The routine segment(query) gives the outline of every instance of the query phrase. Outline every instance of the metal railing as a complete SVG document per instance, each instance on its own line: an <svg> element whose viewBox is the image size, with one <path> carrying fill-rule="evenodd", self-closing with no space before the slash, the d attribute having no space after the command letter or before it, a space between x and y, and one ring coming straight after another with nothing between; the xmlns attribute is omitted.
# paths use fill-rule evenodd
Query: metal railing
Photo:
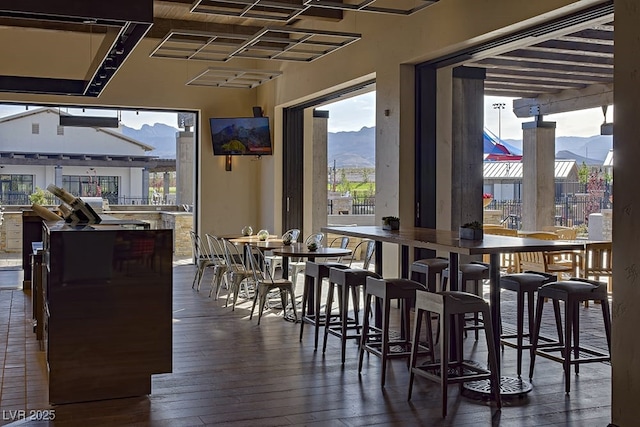
<svg viewBox="0 0 640 427"><path fill-rule="evenodd" d="M328 204L327 206L329 215L347 214L356 215L375 215L375 197L362 197L364 198L353 197L351 201L349 208L345 208L344 203L341 203L339 208L334 204L334 200L328 200Z"/></svg>
<svg viewBox="0 0 640 427"><path fill-rule="evenodd" d="M588 195L569 195L555 198L555 214L554 219L555 225L562 226L576 226L587 223L589 214L594 213L599 213L603 209L612 208L612 204L607 197L595 197ZM508 228L515 229L520 229L522 217L522 200L493 200L485 209L502 210L502 221Z"/></svg>

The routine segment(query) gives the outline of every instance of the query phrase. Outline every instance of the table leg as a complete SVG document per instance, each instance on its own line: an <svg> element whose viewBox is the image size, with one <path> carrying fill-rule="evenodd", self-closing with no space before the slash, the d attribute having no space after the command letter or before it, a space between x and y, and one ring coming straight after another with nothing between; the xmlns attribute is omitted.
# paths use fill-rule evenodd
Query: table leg
<svg viewBox="0 0 640 427"><path fill-rule="evenodd" d="M407 278L411 279L411 277L409 277L409 247L406 245L402 245L401 248L401 277L403 278Z"/></svg>
<svg viewBox="0 0 640 427"><path fill-rule="evenodd" d="M498 368L498 376L500 377L501 362L500 341L500 331L501 327L500 316L501 318L500 309L501 300L500 302L500 263L499 254L490 254L490 300L491 320L494 333L494 346L496 351L496 355Z"/></svg>
<svg viewBox="0 0 640 427"><path fill-rule="evenodd" d="M381 276L382 276L382 265L383 261L382 254L382 242L380 241L376 241L375 244L374 262L375 266L375 272Z"/></svg>
<svg viewBox="0 0 640 427"><path fill-rule="evenodd" d="M315 316L316 311L315 309L316 289L319 289L321 287L321 283L315 283L315 281L305 274L304 290L307 292L307 306L306 311L309 316ZM307 259L308 261L315 262L315 256L308 256ZM316 317L316 323L318 320Z"/></svg>
<svg viewBox="0 0 640 427"><path fill-rule="evenodd" d="M449 268L448 266L449 272L449 290L456 291L460 290L459 277L458 271L459 269L459 254L452 252L449 255Z"/></svg>
<svg viewBox="0 0 640 427"><path fill-rule="evenodd" d="M382 265L383 261L382 254L382 241L376 241L375 246L374 260L375 272L382 277ZM379 298L374 298L374 325L378 328L382 328L382 306L381 302Z"/></svg>
<svg viewBox="0 0 640 427"><path fill-rule="evenodd" d="M531 391L532 387L530 382L520 378L515 377L501 376L500 325L500 258L500 254L490 254L490 300L491 322L494 333L494 346L496 355L498 370L498 376L500 379L500 393L502 397L506 397L521 396ZM481 380L464 384L463 389L486 396L491 396L490 380Z"/></svg>

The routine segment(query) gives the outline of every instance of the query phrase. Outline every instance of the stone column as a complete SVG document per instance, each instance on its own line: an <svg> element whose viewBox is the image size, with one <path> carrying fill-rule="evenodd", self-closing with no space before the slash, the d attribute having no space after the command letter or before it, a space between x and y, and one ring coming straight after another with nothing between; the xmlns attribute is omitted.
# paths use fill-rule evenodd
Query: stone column
<svg viewBox="0 0 640 427"><path fill-rule="evenodd" d="M554 226L555 204L555 132L556 122L543 122L540 115L536 121L522 124L523 132L523 178L522 229L531 231L536 230L542 230L542 226Z"/></svg>
<svg viewBox="0 0 640 427"><path fill-rule="evenodd" d="M177 132L176 137L176 205L192 205L195 192L194 189L194 160L195 146L194 133L190 131L186 130ZM203 142L206 139L202 138Z"/></svg>
<svg viewBox="0 0 640 427"><path fill-rule="evenodd" d="M485 69L462 67L453 69L452 96L452 148L451 229L456 231L461 224L474 221L483 222L483 157L484 87Z"/></svg>
<svg viewBox="0 0 640 427"><path fill-rule="evenodd" d="M55 185L60 188L63 188L63 167L58 165L56 167L55 165L54 176L54 185Z"/></svg>
<svg viewBox="0 0 640 427"><path fill-rule="evenodd" d="M327 187L328 167L327 149L328 135L328 125L329 111L314 110L313 114L313 118L312 171L312 189L311 232L319 232L320 228L327 224L327 215L328 193ZM328 242L323 243L328 244Z"/></svg>
<svg viewBox="0 0 640 427"><path fill-rule="evenodd" d="M640 11L637 0L615 0L615 30L614 85L615 95L613 148L615 159L615 171L613 215L613 273L612 286L613 290L612 315L612 422L618 426L631 426L637 424L640 417L640 406L636 397L640 394L640 341L637 337L640 323L640 311L638 307L640 283L640 252L637 247L640 240L640 195L638 191L640 155L640 146L637 142L640 134L640 121L637 116L640 109L640 29Z"/></svg>
<svg viewBox="0 0 640 427"><path fill-rule="evenodd" d="M163 190L164 198L163 203L167 204L170 190L170 172L165 171L163 175Z"/></svg>
<svg viewBox="0 0 640 427"><path fill-rule="evenodd" d="M142 193L141 204L145 204L143 205L149 204L149 169L145 168L144 168L142 172L142 184L141 182Z"/></svg>

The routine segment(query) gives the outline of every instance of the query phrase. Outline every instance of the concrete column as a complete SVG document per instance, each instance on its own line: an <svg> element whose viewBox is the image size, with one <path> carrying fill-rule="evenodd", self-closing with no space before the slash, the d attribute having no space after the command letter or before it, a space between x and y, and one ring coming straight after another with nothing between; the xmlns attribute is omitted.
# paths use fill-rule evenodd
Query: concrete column
<svg viewBox="0 0 640 427"><path fill-rule="evenodd" d="M145 167L142 172L142 184L141 182L142 193L141 204L148 204L149 202L149 187L150 189L149 180L149 170Z"/></svg>
<svg viewBox="0 0 640 427"><path fill-rule="evenodd" d="M328 140L328 125L329 111L314 110L313 117L312 172L312 190L311 231L318 232L322 226L327 225L327 213L328 193L327 188L328 166L327 144Z"/></svg>
<svg viewBox="0 0 640 427"><path fill-rule="evenodd" d="M180 205L184 204L193 205L195 191L194 186L195 181L194 176L195 172L194 165L195 146L194 133L190 131L179 131L176 135L176 204ZM205 142L205 137L201 139Z"/></svg>
<svg viewBox="0 0 640 427"><path fill-rule="evenodd" d="M55 185L60 188L63 188L63 167L58 165L56 167L55 165L54 176L54 185Z"/></svg>
<svg viewBox="0 0 640 427"><path fill-rule="evenodd" d="M545 122L540 119L533 122L523 123L523 192L522 215L522 230L542 230L542 227L554 225L555 205L555 178L554 174L555 164L555 122Z"/></svg>
<svg viewBox="0 0 640 427"><path fill-rule="evenodd" d="M640 406L636 397L640 394L640 341L637 337L640 323L640 312L638 308L640 283L640 252L637 247L640 240L640 193L637 189L639 180L640 146L637 142L640 134L640 121L637 116L640 109L640 29L640 10L637 0L615 0L615 36L614 78L615 98L613 148L615 159L615 172L613 216L613 261L612 358L612 422L618 426L631 426L637 424L640 417Z"/></svg>
<svg viewBox="0 0 640 427"><path fill-rule="evenodd" d="M170 173L168 172L164 172L163 177L163 190L164 198L163 203L167 203L169 195L170 187Z"/></svg>
<svg viewBox="0 0 640 427"><path fill-rule="evenodd" d="M484 87L485 69L458 67L453 70L452 95L452 147L451 226L451 230L457 230L460 225L469 222L476 221L483 222L483 205L482 201L483 187L483 159Z"/></svg>

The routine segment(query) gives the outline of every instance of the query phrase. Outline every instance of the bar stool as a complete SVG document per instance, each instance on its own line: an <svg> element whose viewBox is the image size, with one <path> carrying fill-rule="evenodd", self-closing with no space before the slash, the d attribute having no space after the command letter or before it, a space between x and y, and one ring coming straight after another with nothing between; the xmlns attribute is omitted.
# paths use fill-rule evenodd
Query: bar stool
<svg viewBox="0 0 640 427"><path fill-rule="evenodd" d="M472 282L472 294L482 297L482 284L484 279L490 279L489 264L475 261L473 262L459 265L459 282L462 291L466 291L468 282ZM479 336L478 331L484 327L480 324L480 320L477 313L474 313L472 318L465 319L465 330L474 330L475 334L475 340L477 341ZM447 268L442 271L442 285L441 287L442 291L446 291L449 277L449 269ZM466 326L466 322L473 321L473 325Z"/></svg>
<svg viewBox="0 0 640 427"><path fill-rule="evenodd" d="M304 288L302 298L302 309L300 333L300 341L302 341L304 326L307 323L314 326L315 337L314 338L314 349L317 350L320 324L326 324L326 311L321 314L321 306L320 302L322 293L323 279L329 278L330 268L347 269L347 265L336 262L325 262L319 263L307 260L305 268L305 275ZM310 295L313 295L314 310L312 314L307 314L307 306L309 301Z"/></svg>
<svg viewBox="0 0 640 427"><path fill-rule="evenodd" d="M360 339L360 334L361 326L359 322L359 299L358 295L360 288L366 286L366 279L369 277L381 278L377 273L367 270L355 268L342 269L334 268L330 268L329 277L329 285L327 299L325 310L325 326L323 344L323 354L325 353L328 335L330 334L338 337L341 341L341 363L345 364L346 341L349 339ZM337 320L332 321L332 314L333 295L336 284L338 287L338 306L339 316ZM354 316L351 320L348 316L349 304L349 297L350 293L352 296ZM349 331L355 331L355 334L349 334Z"/></svg>
<svg viewBox="0 0 640 427"><path fill-rule="evenodd" d="M419 376L441 383L442 405L442 416L446 418L448 384L490 379L492 392L498 408L502 407L501 403L496 350L494 344L489 305L479 296L464 292L448 291L435 293L420 291L416 291L416 297L413 342L410 363L410 375L408 395L410 401L415 374ZM462 331L452 329L452 319L456 315L462 323L465 313L482 313L483 325L488 350L489 370L485 369L464 361L463 354ZM421 325L425 317L429 321L433 312L440 316L439 329L441 338L440 349L440 361L435 363L433 355L430 362L417 367L418 346ZM456 354L449 355L450 342L453 334L456 344ZM433 348L431 333L427 335L429 347Z"/></svg>
<svg viewBox="0 0 640 427"><path fill-rule="evenodd" d="M570 393L570 367L574 364L575 374L579 374L579 364L606 361L610 361L611 343L611 323L607 289L606 283L579 278L571 278L566 281L553 282L542 286L538 292L538 296L531 354L530 375L532 379L536 355L563 363L565 378L565 393ZM586 346L580 346L579 339L579 306L586 301L595 301L601 303L607 343L609 353ZM565 307L565 330L564 345L560 346L540 348L537 344L542 316L544 298L548 298L554 301L564 301ZM560 352L559 356L552 354L554 352ZM572 333L574 341L572 344ZM573 360L571 355L573 350Z"/></svg>
<svg viewBox="0 0 640 427"><path fill-rule="evenodd" d="M411 305L415 300L416 290L427 290L423 284L409 279L379 279L372 277L367 277L366 281L363 322L359 353L358 373L362 372L363 360L365 351L380 357L382 361L382 368L381 387L385 386L387 360L393 358L407 358L408 363L411 352L411 345L409 329ZM404 327L400 329L404 332L398 339L391 340L389 336L389 329L391 300L399 300L401 308L401 323ZM382 311L381 328L370 326L369 319L371 314L372 296L381 299ZM427 347L420 346L421 354L432 353Z"/></svg>
<svg viewBox="0 0 640 427"><path fill-rule="evenodd" d="M534 328L534 304L535 292L543 285L557 280L557 276L545 273L528 271L528 272L505 275L500 278L500 288L516 292L517 307L516 308L516 329L515 333L505 333L503 329L501 332L501 344L517 349L517 373L519 379L521 377L522 357L522 350L531 348L532 335ZM543 346L562 345L563 340L562 335L562 327L559 321L560 318L559 305L558 301L554 301L554 310L556 310L556 325L558 332L558 340L556 341L546 337L539 337L545 342ZM524 310L525 296L527 301L528 319L528 333L524 334ZM522 339L526 337L529 339L529 344L524 344Z"/></svg>
<svg viewBox="0 0 640 427"><path fill-rule="evenodd" d="M442 271L448 267L449 263L448 259L440 257L430 258L415 260L410 267L410 277L414 279L414 273L420 273L425 275L425 284L430 292L436 292L436 284L438 283L437 276L442 276Z"/></svg>

